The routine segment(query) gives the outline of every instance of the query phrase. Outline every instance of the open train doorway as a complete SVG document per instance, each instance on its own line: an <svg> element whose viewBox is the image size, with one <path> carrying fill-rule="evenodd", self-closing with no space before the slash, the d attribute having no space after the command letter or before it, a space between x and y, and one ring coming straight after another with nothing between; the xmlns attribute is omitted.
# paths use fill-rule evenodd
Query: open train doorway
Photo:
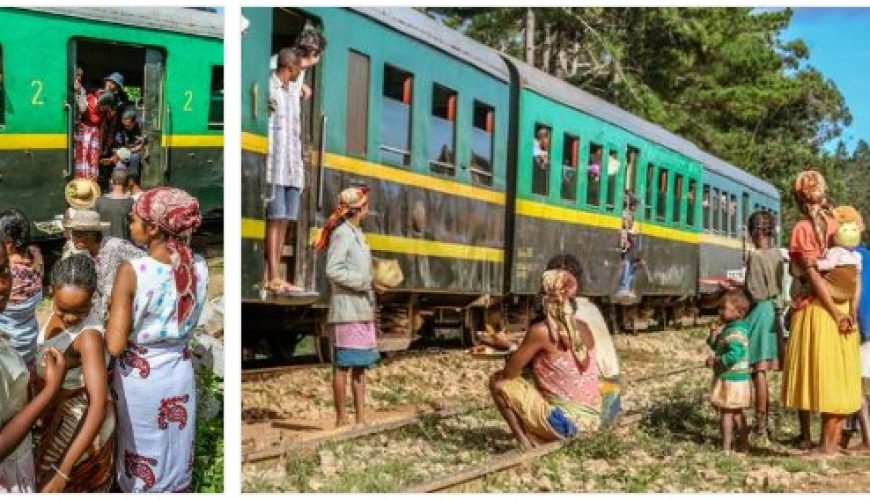
<svg viewBox="0 0 870 500"><path fill-rule="evenodd" d="M313 290L315 286L314 257L307 235L314 226L316 208L315 203L318 179L317 171L319 159L320 141L324 119L320 113L320 94L317 90L319 78L319 64L305 69L299 77L301 82L310 92L304 93L300 100L300 136L305 177L304 189L301 194L299 216L297 221L288 225L281 254L278 274L283 280L307 291ZM274 70L277 65L277 54L281 49L294 47L303 31L310 29L320 30L319 21L291 8L275 8L272 12L273 29L272 29L270 70ZM264 276L264 283L268 283L267 276Z"/></svg>
<svg viewBox="0 0 870 500"><path fill-rule="evenodd" d="M155 187L165 183L165 152L163 146L164 107L163 88L165 54L160 49L120 43L83 39L73 39L69 46L70 81L68 143L68 177L94 177L106 190L111 172L120 162L128 169L128 173L139 176L143 188ZM86 103L89 95L97 101L110 85L106 82L114 82L114 105L110 111L89 108ZM82 101L79 87L83 88L86 100ZM98 151L94 159L94 147Z"/></svg>

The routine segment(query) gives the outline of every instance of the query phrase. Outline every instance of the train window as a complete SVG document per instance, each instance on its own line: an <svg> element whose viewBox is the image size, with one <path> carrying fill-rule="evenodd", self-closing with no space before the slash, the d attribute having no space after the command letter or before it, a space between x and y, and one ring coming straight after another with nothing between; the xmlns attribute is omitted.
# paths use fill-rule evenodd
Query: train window
<svg viewBox="0 0 870 500"><path fill-rule="evenodd" d="M686 223L689 227L695 227L696 194L697 184L695 180L690 180L688 186L687 200Z"/></svg>
<svg viewBox="0 0 870 500"><path fill-rule="evenodd" d="M587 168L587 197L586 204L590 206L597 206L601 203L599 198L602 155L602 146L594 143L590 143L589 158Z"/></svg>
<svg viewBox="0 0 870 500"><path fill-rule="evenodd" d="M609 211L613 211L615 206L617 177L619 172L620 164L617 151L610 150L608 155L607 172L607 179L605 205Z"/></svg>
<svg viewBox="0 0 870 500"><path fill-rule="evenodd" d="M711 190L709 185L705 184L703 187L702 210L702 220L703 229L708 232L712 229L711 222Z"/></svg>
<svg viewBox="0 0 870 500"><path fill-rule="evenodd" d="M728 210L730 222L729 225L729 236L733 237L737 237L737 223L738 219L737 214L737 198L735 194L731 194L729 199Z"/></svg>
<svg viewBox="0 0 870 500"><path fill-rule="evenodd" d="M720 206L720 197L719 190L713 187L711 194L711 209L712 215L711 226L712 232L717 233L721 232L721 222L719 204Z"/></svg>
<svg viewBox="0 0 870 500"><path fill-rule="evenodd" d="M494 108L476 100L474 102L472 132L472 152L471 173L473 183L491 186L493 182L493 169L492 160L493 154Z"/></svg>
<svg viewBox="0 0 870 500"><path fill-rule="evenodd" d="M636 193L636 188L635 184L636 180L636 171L639 154L639 150L629 146L627 149L626 155L627 159L624 185L626 190L630 190L632 193Z"/></svg>
<svg viewBox="0 0 870 500"><path fill-rule="evenodd" d="M748 192L743 192L742 195L741 205L742 213L742 217L743 225L747 225L750 214L749 209L750 208L749 203L750 203L749 196Z"/></svg>
<svg viewBox="0 0 870 500"><path fill-rule="evenodd" d="M549 191L550 149L551 128L540 124L536 124L533 148L533 154L531 186L532 193L544 196L548 195Z"/></svg>
<svg viewBox="0 0 870 500"><path fill-rule="evenodd" d="M665 221L666 215L667 196L668 178L668 170L664 168L660 168L658 175L657 191L656 212L656 218L661 221Z"/></svg>
<svg viewBox="0 0 870 500"><path fill-rule="evenodd" d="M5 127L5 105L6 99L4 77L3 52L2 46L0 46L0 128Z"/></svg>
<svg viewBox="0 0 870 500"><path fill-rule="evenodd" d="M727 235L729 222L728 215L728 195L726 192L722 191L720 195L720 198L718 206L720 214L720 221L719 232L722 234Z"/></svg>
<svg viewBox="0 0 870 500"><path fill-rule="evenodd" d="M577 170L579 163L579 138L565 133L563 143L562 168L561 195L562 199L572 201L577 201L577 192L578 182Z"/></svg>
<svg viewBox="0 0 870 500"><path fill-rule="evenodd" d="M223 65L216 65L212 67L211 84L208 121L208 129L223 130L224 88L224 76Z"/></svg>
<svg viewBox="0 0 870 500"><path fill-rule="evenodd" d="M455 145L457 92L437 84L433 84L432 109L430 119L429 142L429 164L432 172L443 175L454 176L456 168Z"/></svg>
<svg viewBox="0 0 870 500"><path fill-rule="evenodd" d="M411 112L413 77L410 73L389 65L385 65L383 84L383 107L382 105L380 148L382 160L387 163L402 166L410 165Z"/></svg>
<svg viewBox="0 0 870 500"><path fill-rule="evenodd" d="M652 220L653 199L654 185L654 176L655 168L652 163L648 163L647 168L645 182L645 204L644 211L646 220Z"/></svg>
<svg viewBox="0 0 870 500"><path fill-rule="evenodd" d="M675 224L679 224L681 217L681 211L684 199L683 192L683 176L679 174L675 175L672 211L672 222Z"/></svg>
<svg viewBox="0 0 870 500"><path fill-rule="evenodd" d="M369 72L370 64L368 56L351 50L348 58L346 115L345 119L346 125L346 152L351 155L365 157L367 150L368 112L369 100Z"/></svg>

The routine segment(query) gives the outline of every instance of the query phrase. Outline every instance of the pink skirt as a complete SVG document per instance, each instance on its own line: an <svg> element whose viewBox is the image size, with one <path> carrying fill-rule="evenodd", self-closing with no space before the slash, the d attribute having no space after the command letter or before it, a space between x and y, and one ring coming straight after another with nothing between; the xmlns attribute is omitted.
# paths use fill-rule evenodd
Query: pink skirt
<svg viewBox="0 0 870 500"><path fill-rule="evenodd" d="M372 349L376 348L376 334L374 322L358 322L354 323L340 323L334 324L334 345L338 348L361 349Z"/></svg>

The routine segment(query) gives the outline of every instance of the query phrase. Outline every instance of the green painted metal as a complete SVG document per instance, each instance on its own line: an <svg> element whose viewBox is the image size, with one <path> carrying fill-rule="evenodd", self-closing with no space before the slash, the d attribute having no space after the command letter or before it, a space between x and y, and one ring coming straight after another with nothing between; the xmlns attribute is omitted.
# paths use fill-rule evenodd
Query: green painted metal
<svg viewBox="0 0 870 500"><path fill-rule="evenodd" d="M268 117L268 81L270 76L269 59L271 55L272 19L272 8L259 8L243 7L242 14L250 23L242 37L241 52L242 61L241 107L242 131L263 136L267 135Z"/></svg>
<svg viewBox="0 0 870 500"><path fill-rule="evenodd" d="M653 197L653 220L645 221L653 224L693 232L700 231L700 203L696 203L695 224L691 227L685 223L689 180L696 180L696 188L700 183L702 168L698 163L682 155L630 133L619 127L523 88L519 97L520 107L517 198L525 199L588 212L620 215L623 201L623 189L626 172L627 148L630 146L639 150L636 170L635 193L641 200L645 199L646 190L652 187L646 185L646 165L651 162L656 168L654 180L658 179L659 170L665 168L669 171L668 184L668 194L673 193L675 174L683 174L684 182L682 196L680 224L673 224L671 195L667 197L665 220L661 221L655 219L657 196ZM620 167L616 180L615 199L611 209L603 202L607 187L607 176L601 176L598 206L587 206L587 172L590 142L603 146L601 170L606 171L606 161L610 151L616 151ZM531 193L531 175L535 130L538 125L549 126L551 130L549 187L547 197ZM575 201L562 199L560 181L563 170L563 147L565 133L580 138L580 147L578 175L578 195ZM700 193L697 187L696 200Z"/></svg>

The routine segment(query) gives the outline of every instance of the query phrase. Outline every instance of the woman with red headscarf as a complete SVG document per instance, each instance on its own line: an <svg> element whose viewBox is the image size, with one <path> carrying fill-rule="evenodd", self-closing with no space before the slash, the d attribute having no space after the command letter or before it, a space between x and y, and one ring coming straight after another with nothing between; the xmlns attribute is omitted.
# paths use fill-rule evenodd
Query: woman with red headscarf
<svg viewBox="0 0 870 500"><path fill-rule="evenodd" d="M822 416L822 432L819 448L813 454L837 454L837 444L845 417L859 410L861 406L861 381L857 331L849 314L849 305L836 303L816 265L830 245L837 226L826 195L827 185L822 175L814 171L805 171L798 175L793 185L793 195L804 217L792 229L789 249L791 272L795 279L792 289L793 314L791 320L791 333L787 348L783 370L782 398L784 406L800 410L801 420L800 445L810 447L810 412L820 412Z"/></svg>
<svg viewBox="0 0 870 500"><path fill-rule="evenodd" d="M366 187L345 189L339 196L339 203L327 221L315 247L319 251L328 247L325 273L331 284L332 291L327 321L332 326L334 343L334 369L333 390L336 413L336 427L348 424L345 408L346 383L349 371L351 375L357 424L365 424L364 402L365 398L365 370L380 358L376 346L376 334L374 321L375 307L375 288L372 270L372 257L361 228L362 221L368 213L369 191Z"/></svg>
<svg viewBox="0 0 870 500"><path fill-rule="evenodd" d="M193 255L189 245L190 238L202 221L197 200L180 189L161 187L144 192L134 205L130 230L134 243L147 249L148 255L122 264L118 271L112 293L106 335L107 350L116 358L113 385L116 401L118 444L116 460L116 479L123 492L165 492L188 491L191 486L194 450L196 391L189 341L204 305L207 282L207 267L203 258Z"/></svg>

